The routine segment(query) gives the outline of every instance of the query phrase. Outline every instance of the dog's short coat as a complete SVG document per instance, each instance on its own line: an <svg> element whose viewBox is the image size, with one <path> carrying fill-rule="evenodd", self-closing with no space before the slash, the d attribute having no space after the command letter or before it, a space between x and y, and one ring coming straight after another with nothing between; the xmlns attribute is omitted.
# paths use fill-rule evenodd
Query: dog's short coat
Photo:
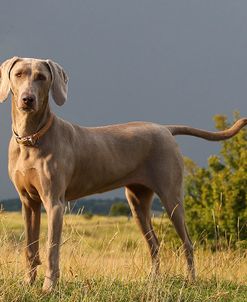
<svg viewBox="0 0 247 302"><path fill-rule="evenodd" d="M51 291L55 285L59 276L59 250L65 201L79 198L90 194L102 192L125 186L127 198L133 214L147 242L152 260L152 270L155 274L159 268L159 261L158 257L159 243L151 224L150 213L151 204L154 192L159 196L182 241L191 277L195 276L193 256L193 247L186 228L184 216L182 183L183 179L183 160L174 138L178 134L198 136L210 140L220 140L229 138L236 134L247 122L246 118L238 120L230 129L218 132L210 132L185 126L166 126L144 122L137 122L93 128L86 128L74 125L55 116L51 113L48 100L50 91L54 101L60 106L66 101L68 78L64 70L54 61L14 57L1 64L0 100L2 103L12 91L12 120L13 134L9 147L9 174L18 192L23 205L26 233L26 254L28 269L28 283L32 283L36 276L36 267L40 264L39 251L39 239L41 203L43 203L48 216L48 263L43 287L43 291Z"/></svg>

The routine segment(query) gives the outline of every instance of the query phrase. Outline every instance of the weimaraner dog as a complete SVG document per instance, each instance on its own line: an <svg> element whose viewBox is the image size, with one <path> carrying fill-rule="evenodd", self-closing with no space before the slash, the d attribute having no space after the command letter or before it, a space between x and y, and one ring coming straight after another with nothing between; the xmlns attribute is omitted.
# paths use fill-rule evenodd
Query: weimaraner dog
<svg viewBox="0 0 247 302"><path fill-rule="evenodd" d="M170 125L166 126L145 122L136 122L92 128L86 128L72 124L57 117L51 112L48 100L50 91L55 103L62 106L66 100L67 94L68 77L62 67L50 60L13 57L1 64L0 102L6 100L11 90L12 96L12 120L13 134L9 147L9 174L19 194L23 207L27 243L25 249L28 268L28 274L27 283L32 284L35 279L37 266L41 263L39 256L39 242L41 203L43 203L48 216L48 248L47 259L48 263L43 286L44 291L49 292L54 288L59 276L59 251L65 202L86 196L95 193L103 192L124 186L126 190L126 196L133 214L147 242L152 260L152 272L159 272L159 243L152 226L150 216L150 209L154 192L158 195L175 227L178 234L182 241L188 265L190 277L194 278L195 274L193 256L193 247L186 228L184 215L182 181L183 183L183 159L174 138L175 135L190 135L199 137L209 140L223 140L234 136L247 122L247 118L240 119L228 130L217 132L210 132L185 126Z"/></svg>

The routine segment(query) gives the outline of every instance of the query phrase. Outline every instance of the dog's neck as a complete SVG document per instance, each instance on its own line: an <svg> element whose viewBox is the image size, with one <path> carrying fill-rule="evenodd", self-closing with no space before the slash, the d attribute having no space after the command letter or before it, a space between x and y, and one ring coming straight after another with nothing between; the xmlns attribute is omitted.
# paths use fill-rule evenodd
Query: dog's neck
<svg viewBox="0 0 247 302"><path fill-rule="evenodd" d="M44 106L39 110L36 112L23 112L18 109L15 104L15 100L13 95L12 97L12 127L18 136L22 137L31 135L39 131L46 124L49 119L51 115L51 112L48 101L44 102Z"/></svg>

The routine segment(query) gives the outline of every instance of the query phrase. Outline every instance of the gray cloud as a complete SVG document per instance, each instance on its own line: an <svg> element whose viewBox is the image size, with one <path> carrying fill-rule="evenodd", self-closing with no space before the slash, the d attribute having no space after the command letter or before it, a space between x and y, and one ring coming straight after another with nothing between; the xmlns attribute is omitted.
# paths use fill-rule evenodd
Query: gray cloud
<svg viewBox="0 0 247 302"><path fill-rule="evenodd" d="M39 2L10 0L1 3L0 20L0 61L15 55L30 57L52 58L63 66L70 76L69 91L69 100L62 109L52 105L55 112L62 117L85 126L99 125L137 120L147 120L164 124L183 123L207 129L213 129L212 115L222 113L230 117L233 110L238 109L242 115L247 115L246 95L247 71L247 20L246 16L247 2L224 0L212 1L171 1L130 0L122 1L72 1L44 0ZM11 133L10 102L0 106L0 165L1 171L0 186L0 198L17 195L7 177L7 144ZM200 140L186 137L178 139L182 152L203 165L209 154L218 150L218 144L205 142Z"/></svg>

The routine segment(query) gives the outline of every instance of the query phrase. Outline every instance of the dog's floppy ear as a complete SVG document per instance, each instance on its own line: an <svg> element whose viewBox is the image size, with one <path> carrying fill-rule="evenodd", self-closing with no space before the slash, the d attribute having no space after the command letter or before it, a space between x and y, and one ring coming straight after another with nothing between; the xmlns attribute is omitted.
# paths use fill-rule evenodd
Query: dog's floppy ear
<svg viewBox="0 0 247 302"><path fill-rule="evenodd" d="M0 67L0 102L4 102L8 97L8 96L10 89L10 79L9 77L11 69L12 68L14 64L19 58L15 56L15 57L12 58L5 61Z"/></svg>
<svg viewBox="0 0 247 302"><path fill-rule="evenodd" d="M65 102L67 98L68 84L68 77L66 73L60 65L50 60L46 60L47 65L48 64L51 74L52 78L51 89L51 93L54 100L57 105L62 106Z"/></svg>

